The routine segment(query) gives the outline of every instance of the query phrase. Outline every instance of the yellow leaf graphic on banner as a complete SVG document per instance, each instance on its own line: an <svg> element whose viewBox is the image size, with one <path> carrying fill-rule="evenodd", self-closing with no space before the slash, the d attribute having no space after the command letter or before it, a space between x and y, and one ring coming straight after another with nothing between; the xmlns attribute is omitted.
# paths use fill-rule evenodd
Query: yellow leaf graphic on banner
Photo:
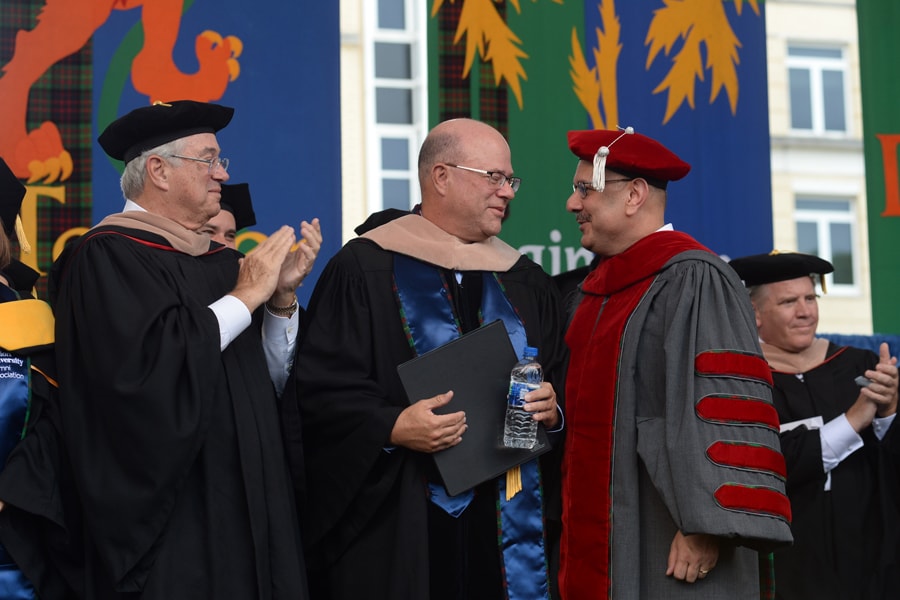
<svg viewBox="0 0 900 600"><path fill-rule="evenodd" d="M589 69L581 48L577 29L573 27L572 32L572 54L569 58L570 68L570 75L573 81L573 88L577 98L588 113L594 129L605 129L599 109L599 105L601 94L601 87L596 68Z"/></svg>
<svg viewBox="0 0 900 600"><path fill-rule="evenodd" d="M463 5L454 43L458 43L464 35L466 39L466 52L463 75L467 77L477 53L484 60L492 63L495 83L499 85L501 80L505 79L516 98L519 108L523 105L520 79L527 79L524 69L519 59L529 56L520 49L521 41L507 25L497 11L492 0L467 0Z"/></svg>
<svg viewBox="0 0 900 600"><path fill-rule="evenodd" d="M760 14L757 2L757 0L748 0L748 2L751 6L754 12L758 15ZM743 0L734 0L734 1L738 15L742 14L741 13L743 4Z"/></svg>
<svg viewBox="0 0 900 600"><path fill-rule="evenodd" d="M519 108L523 108L522 81L527 80L527 74L521 61L529 56L521 49L522 43L519 37L511 30L495 6L503 0L465 0L462 4L459 21L453 43L459 43L464 36L466 49L462 76L468 76L476 56L480 56L483 61L491 63L495 82L499 86L504 79L517 100ZM434 17L444 5L445 0L433 0L430 16ZM517 13L521 12L520 0L508 0ZM564 0L551 0L556 4L563 4ZM450 5L458 0L449 0Z"/></svg>
<svg viewBox="0 0 900 600"><path fill-rule="evenodd" d="M596 66L589 70L580 45L576 28L572 33L572 54L569 58L571 75L576 96L589 114L594 129L614 128L618 123L617 80L617 63L622 46L620 42L620 23L615 14L615 5L613 0L607 0L598 4L603 30L596 28L597 45L593 52ZM600 114L601 102L605 119Z"/></svg>
<svg viewBox="0 0 900 600"><path fill-rule="evenodd" d="M711 72L710 104L724 87L733 115L736 111L739 89L736 66L739 62L738 50L741 45L730 25L722 0L665 0L665 7L655 11L645 41L649 47L646 65L648 69L661 50L668 56L677 42L682 39L683 44L672 60L672 65L663 81L654 89L654 93L668 92L666 112L663 122L667 122L685 101L693 109L695 85L697 80L703 81L707 70ZM760 14L755 0L748 0L755 12ZM736 8L739 14L743 5L740 0L736 0ZM707 58L704 66L702 57L704 47Z"/></svg>

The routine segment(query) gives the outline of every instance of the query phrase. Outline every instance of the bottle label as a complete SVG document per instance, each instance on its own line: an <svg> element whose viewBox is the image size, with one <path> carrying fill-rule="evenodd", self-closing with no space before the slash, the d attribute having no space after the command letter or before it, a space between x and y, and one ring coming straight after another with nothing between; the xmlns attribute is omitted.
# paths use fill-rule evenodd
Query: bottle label
<svg viewBox="0 0 900 600"><path fill-rule="evenodd" d="M508 394L508 402L509 406L518 407L522 407L526 403L524 399L525 394L540 387L538 384L531 384L515 381L517 382L511 382Z"/></svg>

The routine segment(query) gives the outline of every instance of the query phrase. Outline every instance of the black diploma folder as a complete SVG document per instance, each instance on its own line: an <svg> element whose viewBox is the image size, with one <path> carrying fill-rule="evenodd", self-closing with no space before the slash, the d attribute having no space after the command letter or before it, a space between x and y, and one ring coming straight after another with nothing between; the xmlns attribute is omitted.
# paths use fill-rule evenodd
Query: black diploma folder
<svg viewBox="0 0 900 600"><path fill-rule="evenodd" d="M453 390L454 396L450 403L436 411L442 414L465 411L468 428L458 445L432 454L448 494L456 495L470 489L550 450L544 426L538 426L538 443L533 449L513 449L502 446L503 430L510 371L518 359L513 349L502 321L497 320L398 366L398 373L411 403Z"/></svg>

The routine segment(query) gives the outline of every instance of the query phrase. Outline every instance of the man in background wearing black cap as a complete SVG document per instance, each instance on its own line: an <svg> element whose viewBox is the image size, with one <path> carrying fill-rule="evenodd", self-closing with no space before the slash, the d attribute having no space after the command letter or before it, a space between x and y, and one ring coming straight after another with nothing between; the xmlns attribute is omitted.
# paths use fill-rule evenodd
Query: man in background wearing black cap
<svg viewBox="0 0 900 600"><path fill-rule="evenodd" d="M775 252L733 259L730 263L749 289L756 316L762 350L772 370L774 403L781 423L781 445L787 464L787 490L792 504L794 545L774 552L776 598L791 599L876 600L896 597L900 586L900 435L893 425L898 403L898 371L885 343L881 345L880 356L858 348L838 346L817 336L818 309L814 278L834 271L831 263L813 255Z"/></svg>
<svg viewBox="0 0 900 600"><path fill-rule="evenodd" d="M256 218L249 189L249 184L245 183L233 184L222 183L221 188L220 211L201 228L200 232L209 235L211 240L233 249L237 250L236 239L238 231L256 224Z"/></svg>
<svg viewBox="0 0 900 600"><path fill-rule="evenodd" d="M121 182L126 202L125 212L108 217L78 240L57 272L56 326L64 439L83 509L86 550L85 596L91 598L305 598L304 570L291 485L282 445L274 390L258 329L250 323L264 303L272 310L296 310L295 284L307 257L290 249L296 238L292 227L283 226L243 259L197 231L219 211L221 184L229 179L215 134L232 120L233 108L182 100L136 109L110 124L98 139L107 154L126 163Z"/></svg>
<svg viewBox="0 0 900 600"><path fill-rule="evenodd" d="M685 598L759 600L758 549L790 542L790 504L783 491L784 461L779 451L776 414L771 404L769 371L759 349L750 305L739 280L723 261L686 234L675 232L664 220L667 182L685 177L691 167L658 142L629 130L569 132L569 147L579 159L566 209L575 214L584 246L601 258L580 287L581 294L565 338L571 351L566 384L567 439L563 462L563 523L560 576L561 595L568 600L595 598L656 600Z"/></svg>

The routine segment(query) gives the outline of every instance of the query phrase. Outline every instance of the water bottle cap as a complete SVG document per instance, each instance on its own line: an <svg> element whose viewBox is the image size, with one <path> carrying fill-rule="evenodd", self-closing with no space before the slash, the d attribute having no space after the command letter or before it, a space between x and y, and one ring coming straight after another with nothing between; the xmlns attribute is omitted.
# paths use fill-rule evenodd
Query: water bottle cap
<svg viewBox="0 0 900 600"><path fill-rule="evenodd" d="M530 346L525 346L523 353L523 357L529 357L533 358L537 357L538 353L537 348Z"/></svg>

